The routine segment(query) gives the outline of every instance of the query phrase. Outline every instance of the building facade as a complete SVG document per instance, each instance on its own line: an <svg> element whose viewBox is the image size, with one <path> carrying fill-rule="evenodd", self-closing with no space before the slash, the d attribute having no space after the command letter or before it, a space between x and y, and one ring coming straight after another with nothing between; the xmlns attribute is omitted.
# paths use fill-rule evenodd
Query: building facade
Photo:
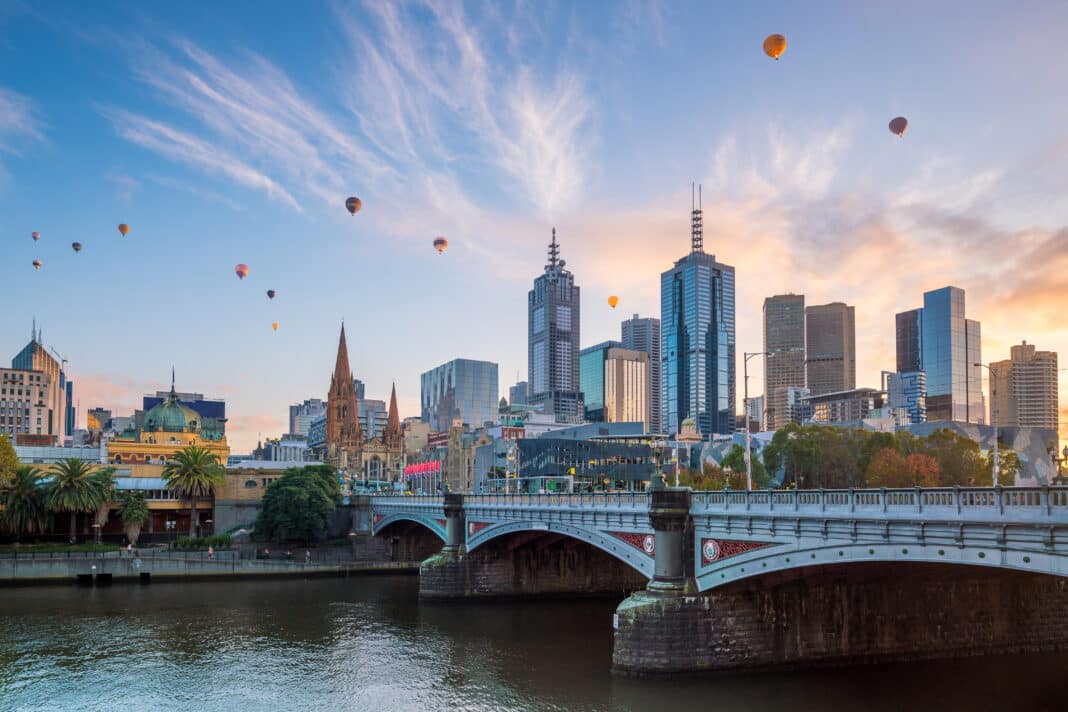
<svg viewBox="0 0 1068 712"><path fill-rule="evenodd" d="M659 318L641 318L635 313L632 318L621 322L621 342L623 348L643 352L648 355L649 369L649 418L648 431L652 433L663 433L661 375L662 360L661 355L661 323Z"/></svg>
<svg viewBox="0 0 1068 712"><path fill-rule="evenodd" d="M429 424L432 430L441 432L448 431L456 419L474 428L482 427L486 422L493 422L498 412L499 385L498 380L498 365L492 362L467 359L455 359L421 374L421 419Z"/></svg>
<svg viewBox="0 0 1068 712"><path fill-rule="evenodd" d="M649 358L647 352L621 348L620 342L608 341L582 350L580 357L581 384L585 403L586 420L593 422L641 422L647 431L650 427L649 380Z"/></svg>
<svg viewBox="0 0 1068 712"><path fill-rule="evenodd" d="M922 323L923 309L919 308L896 314L895 321L896 347L896 370L900 373L922 371Z"/></svg>
<svg viewBox="0 0 1068 712"><path fill-rule="evenodd" d="M526 405L529 397L529 385L527 381L520 381L509 388L508 400L510 405Z"/></svg>
<svg viewBox="0 0 1068 712"><path fill-rule="evenodd" d="M871 388L861 388L844 391L817 395L813 394L804 399L805 407L810 413L808 418L811 422L832 424L857 423L869 417L873 410L884 407L885 393Z"/></svg>
<svg viewBox="0 0 1068 712"><path fill-rule="evenodd" d="M46 437L56 444L49 431L50 417L54 414L48 401L53 390L50 374L42 371L0 368L0 434L5 434L14 445L27 436Z"/></svg>
<svg viewBox="0 0 1068 712"><path fill-rule="evenodd" d="M314 398L306 400L302 403L289 406L289 433L307 436L313 421L318 417L326 413L326 403L320 399Z"/></svg>
<svg viewBox="0 0 1068 712"><path fill-rule="evenodd" d="M583 395L585 420L593 422L605 422L605 363L608 351L621 346L620 342L610 340L581 350L579 357L580 387Z"/></svg>
<svg viewBox="0 0 1068 712"><path fill-rule="evenodd" d="M927 419L926 400L926 374L922 371L909 371L889 374L887 380L889 406L892 410L903 409L907 412L907 420L909 424L925 423Z"/></svg>
<svg viewBox="0 0 1068 712"><path fill-rule="evenodd" d="M691 252L661 274L661 358L662 428L667 434L679 433L682 422L688 417L693 417L702 437L708 438L715 433L732 433L735 425L735 273L733 267L717 262L715 256L704 252L701 208L696 205L691 214Z"/></svg>
<svg viewBox="0 0 1068 712"><path fill-rule="evenodd" d="M46 408L41 417L41 435L51 437L61 445L68 434L66 427L67 417L67 402L66 375L63 371L61 362L46 350L39 331L34 327L32 340L12 359L11 369L21 371L35 371L45 374L49 382L42 402ZM37 416L33 416L33 428L35 433Z"/></svg>
<svg viewBox="0 0 1068 712"><path fill-rule="evenodd" d="M803 295L786 294L765 298L763 308L764 350L767 354L764 366L764 393L767 411L766 420L768 430L777 430L791 421L788 405L788 389L793 388L802 388L806 387L805 376L805 307Z"/></svg>
<svg viewBox="0 0 1068 712"><path fill-rule="evenodd" d="M1056 352L1036 350L1035 346L1025 341L1021 344L1012 346L1010 350L1010 359L990 364L990 387L991 423L996 408L998 428L1006 426L1029 427L1058 430L1058 357Z"/></svg>
<svg viewBox="0 0 1068 712"><path fill-rule="evenodd" d="M964 290L956 287L946 287L925 293L921 325L921 366L926 375L927 391L926 397L927 417L929 421L948 420L981 424L985 422L985 407L981 384L981 354L980 322L966 318Z"/></svg>
<svg viewBox="0 0 1068 712"><path fill-rule="evenodd" d="M559 248L554 227L549 248L549 258L543 274L535 279L533 287L528 294L528 375L530 383L530 405L541 405L544 412L553 414L562 422L581 420L584 414L584 404L579 382L580 326L581 322L580 291L571 272L565 269L566 262L559 258Z"/></svg>
<svg viewBox="0 0 1068 712"><path fill-rule="evenodd" d="M806 385L813 395L850 390L856 388L855 308L839 302L809 306L805 309L805 329L806 351L805 355Z"/></svg>

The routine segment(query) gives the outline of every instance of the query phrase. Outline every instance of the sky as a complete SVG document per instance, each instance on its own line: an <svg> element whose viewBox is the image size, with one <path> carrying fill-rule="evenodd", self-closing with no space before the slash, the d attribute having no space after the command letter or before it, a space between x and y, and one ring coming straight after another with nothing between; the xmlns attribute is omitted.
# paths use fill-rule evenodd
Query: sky
<svg viewBox="0 0 1068 712"><path fill-rule="evenodd" d="M0 315L0 354L14 354L29 340L33 318L68 363L81 412L100 405L127 414L176 372L178 389L227 399L230 443L237 453L286 430L287 405L326 394L344 319L352 369L373 398L386 399L395 381L402 415L419 415L419 374L455 357L497 361L502 393L527 371L526 293L542 270L552 227L582 292L582 345L619 337L622 318L659 315L659 274L688 252L692 182L702 183L706 250L737 269L737 352L760 350L762 299L776 293L803 293L809 305L841 300L856 306L858 386L878 386L880 371L894 369L894 313L922 305L922 291L952 284L966 289L968 317L982 321L983 361L1002 360L1021 339L1068 355L1068 107L1062 50L1066 3L750 3L750 8L703 2L424 2L34 3L0 3L0 276L9 302ZM778 63L763 55L761 41L772 32L786 35L789 48ZM1062 435L1068 437L1068 372L1060 390ZM886 126L900 114L911 122L900 140ZM343 207L349 194L361 197L364 209L353 218ZM762 391L761 366L750 373L751 394ZM450 239L444 256L430 246L438 234ZM249 264L248 279L235 278L236 263Z"/></svg>

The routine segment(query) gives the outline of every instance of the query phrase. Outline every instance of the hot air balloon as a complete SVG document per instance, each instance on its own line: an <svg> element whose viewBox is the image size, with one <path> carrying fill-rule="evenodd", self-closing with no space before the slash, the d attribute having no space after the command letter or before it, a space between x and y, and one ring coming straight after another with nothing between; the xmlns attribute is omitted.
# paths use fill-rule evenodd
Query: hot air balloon
<svg viewBox="0 0 1068 712"><path fill-rule="evenodd" d="M249 273L249 268L246 264L240 263L235 266L235 272L238 277L243 280Z"/></svg>
<svg viewBox="0 0 1068 712"><path fill-rule="evenodd" d="M899 116L892 119L889 123L889 130L899 137L902 137L908 126L908 120L904 117Z"/></svg>
<svg viewBox="0 0 1068 712"><path fill-rule="evenodd" d="M42 263L39 259L35 259L32 263L35 269L39 269L42 265Z"/></svg>
<svg viewBox="0 0 1068 712"><path fill-rule="evenodd" d="M30 234L32 238L35 242L39 240L40 236L40 232L35 231Z"/></svg>
<svg viewBox="0 0 1068 712"><path fill-rule="evenodd" d="M362 201L359 197L351 196L345 202L345 207L347 208L351 215L355 215L362 207Z"/></svg>
<svg viewBox="0 0 1068 712"><path fill-rule="evenodd" d="M444 253L447 249L449 244L447 239L442 236L437 236L433 241L433 246L439 254Z"/></svg>
<svg viewBox="0 0 1068 712"><path fill-rule="evenodd" d="M124 238L129 232L130 228L127 224L123 223L118 225L118 230L121 234Z"/></svg>
<svg viewBox="0 0 1068 712"><path fill-rule="evenodd" d="M618 305L619 299L616 295L609 296L607 301L609 306L614 309Z"/></svg>
<svg viewBox="0 0 1068 712"><path fill-rule="evenodd" d="M764 52L770 57L776 60L780 58L785 51L787 44L785 37L779 34L772 34L765 39L763 45Z"/></svg>
<svg viewBox="0 0 1068 712"><path fill-rule="evenodd" d="M277 322L273 322L275 323L272 323L272 329L275 331L277 331L279 327L279 325Z"/></svg>
<svg viewBox="0 0 1068 712"><path fill-rule="evenodd" d="M77 253L81 251L83 245L79 242L73 242L72 245L73 250Z"/></svg>
<svg viewBox="0 0 1068 712"><path fill-rule="evenodd" d="M272 289L266 291L266 293L269 299L273 299L276 295L276 291Z"/></svg>

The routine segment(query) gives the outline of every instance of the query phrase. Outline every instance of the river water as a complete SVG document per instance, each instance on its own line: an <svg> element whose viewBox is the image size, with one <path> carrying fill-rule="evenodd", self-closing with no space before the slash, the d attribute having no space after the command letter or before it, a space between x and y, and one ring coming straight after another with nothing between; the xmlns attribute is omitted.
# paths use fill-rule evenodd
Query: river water
<svg viewBox="0 0 1068 712"><path fill-rule="evenodd" d="M784 674L766 674L664 682L621 680L610 675L613 600L430 605L418 603L416 576L118 585L105 588L57 587L0 589L0 710L330 710L628 710L987 710L1068 709L1068 655L1033 655Z"/></svg>

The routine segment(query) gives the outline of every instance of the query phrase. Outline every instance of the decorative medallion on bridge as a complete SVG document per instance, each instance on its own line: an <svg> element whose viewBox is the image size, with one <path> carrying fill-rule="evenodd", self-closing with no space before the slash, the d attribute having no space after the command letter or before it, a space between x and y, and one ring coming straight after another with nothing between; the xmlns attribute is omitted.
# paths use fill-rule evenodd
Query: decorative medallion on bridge
<svg viewBox="0 0 1068 712"><path fill-rule="evenodd" d="M702 564L706 565L717 561L771 545L769 542L728 541L712 539L702 539Z"/></svg>
<svg viewBox="0 0 1068 712"><path fill-rule="evenodd" d="M386 515L380 514L375 514L374 517L374 524L376 525L380 523L380 521L384 519Z"/></svg>
<svg viewBox="0 0 1068 712"><path fill-rule="evenodd" d="M489 523L485 522L469 522L468 526L469 532L469 536L473 536L483 529L489 526Z"/></svg>
<svg viewBox="0 0 1068 712"><path fill-rule="evenodd" d="M435 520L443 529L447 528L447 523L445 519L437 519Z"/></svg>
<svg viewBox="0 0 1068 712"><path fill-rule="evenodd" d="M611 532L612 535L633 546L649 556L655 556L655 537L651 534L647 534L624 532Z"/></svg>

